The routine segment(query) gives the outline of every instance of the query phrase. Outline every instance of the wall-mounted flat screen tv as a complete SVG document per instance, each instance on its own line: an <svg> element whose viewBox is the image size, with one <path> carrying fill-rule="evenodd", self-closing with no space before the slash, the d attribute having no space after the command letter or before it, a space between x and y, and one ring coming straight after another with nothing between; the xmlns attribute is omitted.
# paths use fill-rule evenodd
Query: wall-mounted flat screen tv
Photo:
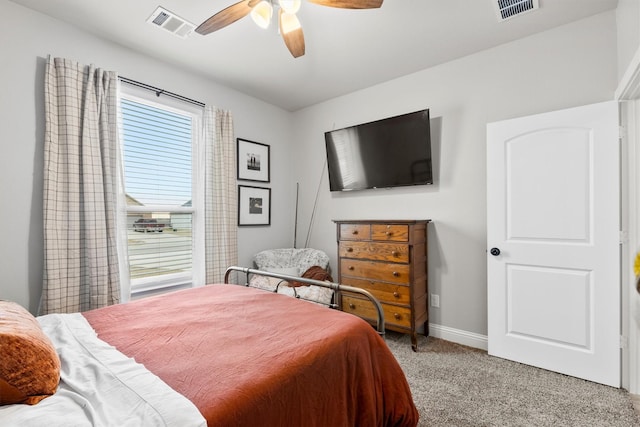
<svg viewBox="0 0 640 427"><path fill-rule="evenodd" d="M429 109L423 110L336 130L325 132L325 139L327 156L330 191L341 191L433 184L431 153L430 122Z"/></svg>

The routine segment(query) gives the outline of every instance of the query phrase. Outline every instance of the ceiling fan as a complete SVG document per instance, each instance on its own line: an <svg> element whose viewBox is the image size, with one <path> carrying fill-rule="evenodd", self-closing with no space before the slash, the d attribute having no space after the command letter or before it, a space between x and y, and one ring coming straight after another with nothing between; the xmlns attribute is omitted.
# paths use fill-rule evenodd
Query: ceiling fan
<svg viewBox="0 0 640 427"><path fill-rule="evenodd" d="M215 14L198 26L195 31L200 34L205 35L225 27L249 14L258 26L265 28L269 26L273 12L274 2L279 6L278 19L280 33L288 49L295 58L305 55L305 43L302 28L296 14L300 7L302 0L242 0ZM318 5L348 9L368 9L379 8L384 0L308 0Z"/></svg>

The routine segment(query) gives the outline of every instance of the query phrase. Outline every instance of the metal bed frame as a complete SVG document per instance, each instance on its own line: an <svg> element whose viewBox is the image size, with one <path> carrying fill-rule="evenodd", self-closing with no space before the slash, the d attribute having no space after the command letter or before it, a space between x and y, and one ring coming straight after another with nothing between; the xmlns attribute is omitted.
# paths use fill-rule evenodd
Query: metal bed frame
<svg viewBox="0 0 640 427"><path fill-rule="evenodd" d="M226 269L224 279L224 283L229 285L229 278L232 271L244 273L246 278L245 286L249 287L249 278L251 274L277 278L283 281L291 282L295 281L309 284L331 289L335 291L346 291L359 294L370 300L373 304L377 312L377 323L376 327L378 334L384 337L385 331L385 321L384 314L381 303L369 291L359 288L333 282L323 281L264 271L250 268L235 266L231 266ZM330 304L329 308L340 308L335 304ZM276 293L280 283L276 287Z"/></svg>

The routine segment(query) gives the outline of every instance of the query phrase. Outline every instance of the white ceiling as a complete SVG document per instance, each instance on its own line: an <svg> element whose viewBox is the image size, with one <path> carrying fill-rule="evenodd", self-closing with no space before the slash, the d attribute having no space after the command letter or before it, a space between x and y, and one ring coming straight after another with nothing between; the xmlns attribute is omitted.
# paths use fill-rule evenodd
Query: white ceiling
<svg viewBox="0 0 640 427"><path fill-rule="evenodd" d="M499 23L493 2L498 0L386 0L379 10L351 10L331 8L304 2L298 15L303 27L306 44L306 55L294 60L273 25L268 31L258 28L248 16L225 28L205 36L193 32L186 40L145 22L158 5L197 25L237 0L11 0L17 3L77 26L89 32L135 50L207 76L217 82L291 111L424 69L523 37L615 8L618 0L539 0L540 9Z"/></svg>

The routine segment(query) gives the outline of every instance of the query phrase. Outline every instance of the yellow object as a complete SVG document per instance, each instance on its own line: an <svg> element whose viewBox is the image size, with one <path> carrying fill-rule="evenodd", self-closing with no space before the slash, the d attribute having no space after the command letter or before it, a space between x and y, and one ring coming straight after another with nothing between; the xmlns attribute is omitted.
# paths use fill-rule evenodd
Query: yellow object
<svg viewBox="0 0 640 427"><path fill-rule="evenodd" d="M640 251L636 256L634 264L634 273L636 277L636 278L640 278Z"/></svg>
<svg viewBox="0 0 640 427"><path fill-rule="evenodd" d="M270 23L273 11L271 3L265 0L264 0L255 5L250 13L253 20L260 28L267 29Z"/></svg>

